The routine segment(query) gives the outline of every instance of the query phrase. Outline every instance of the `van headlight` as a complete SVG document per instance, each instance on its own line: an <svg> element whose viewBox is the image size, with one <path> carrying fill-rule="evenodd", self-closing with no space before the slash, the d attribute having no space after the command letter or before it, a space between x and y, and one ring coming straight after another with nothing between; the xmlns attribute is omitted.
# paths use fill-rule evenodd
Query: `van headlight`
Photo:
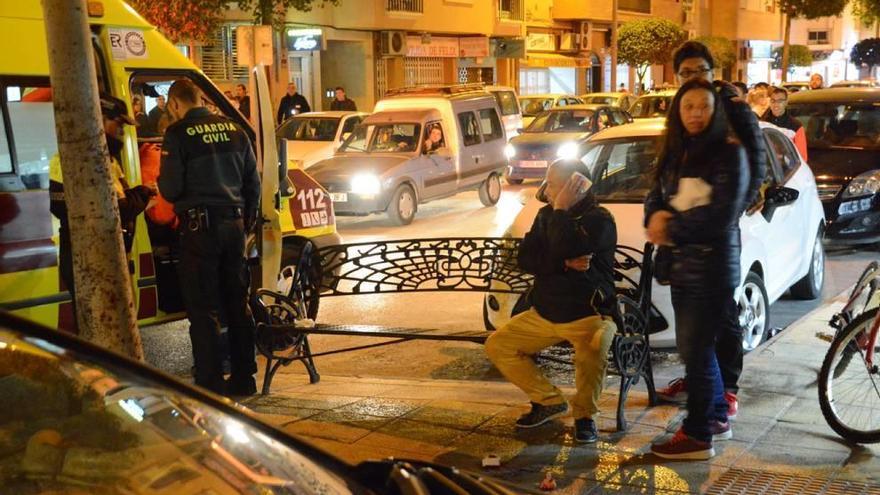
<svg viewBox="0 0 880 495"><path fill-rule="evenodd" d="M573 142L563 143L558 149L557 152L557 158L562 159L571 159L576 158L578 154L579 148L578 144Z"/></svg>
<svg viewBox="0 0 880 495"><path fill-rule="evenodd" d="M513 159L516 155L516 149L513 145L508 143L505 147L504 150L504 155L509 159Z"/></svg>
<svg viewBox="0 0 880 495"><path fill-rule="evenodd" d="M880 170L873 170L864 173L854 178L847 187L843 195L844 198L876 194L880 189Z"/></svg>
<svg viewBox="0 0 880 495"><path fill-rule="evenodd" d="M378 177L372 174L368 174L358 174L352 177L350 185L352 193L367 196L371 195L376 196L381 190L381 183Z"/></svg>

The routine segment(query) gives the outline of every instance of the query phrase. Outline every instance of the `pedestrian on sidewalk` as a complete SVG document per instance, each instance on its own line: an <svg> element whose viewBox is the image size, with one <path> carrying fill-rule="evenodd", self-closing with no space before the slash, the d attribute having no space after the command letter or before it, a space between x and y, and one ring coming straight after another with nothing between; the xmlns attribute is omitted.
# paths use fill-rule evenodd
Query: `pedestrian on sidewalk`
<svg viewBox="0 0 880 495"><path fill-rule="evenodd" d="M335 97L331 105L331 111L358 111L355 102L347 97L343 87L340 86L335 88Z"/></svg>
<svg viewBox="0 0 880 495"><path fill-rule="evenodd" d="M184 79L175 82L168 91L168 109L175 121L165 132L158 183L161 194L172 204L181 224L179 229L181 253L178 272L189 321L195 369L195 383L219 394L243 396L256 394L255 325L248 303L249 275L245 257L245 239L253 227L260 204L260 180L250 139L240 125L225 117L214 115L203 105L200 91L191 81ZM222 363L224 356L220 339L221 313L225 314L228 330L231 376L224 382Z"/></svg>
<svg viewBox="0 0 880 495"><path fill-rule="evenodd" d="M746 195L747 215L756 214L763 206L763 198L760 192L765 179L767 166L765 141L756 116L734 85L723 81L714 81L715 97L720 98L729 126L745 149L749 159L749 187ZM743 366L742 333L735 301L731 299L725 306L725 311L717 316L716 323L720 328L716 345L716 355L725 389L725 398L728 403L728 418L734 419L738 411L738 382ZM694 78L713 81L714 64L711 52L704 44L694 41L686 41L676 51L673 57L674 69L680 86ZM664 401L684 404L687 399L687 383L679 377L671 382L668 387L658 390L658 397Z"/></svg>
<svg viewBox="0 0 880 495"><path fill-rule="evenodd" d="M531 410L516 421L517 428L534 428L568 412L568 405L561 391L548 380L535 365L532 356L545 348L567 340L574 346L576 392L572 400L576 442L591 443L598 439L595 417L607 367L609 351L616 329L612 316L616 307L613 266L617 237L616 226L613 216L599 205L589 188L588 170L580 160L560 160L548 167L546 184L538 192L549 204L540 209L529 232L520 245L518 263L521 269L536 276L532 293L533 307L517 315L487 339L486 348L488 357L507 379L526 393L531 401Z"/></svg>
<svg viewBox="0 0 880 495"><path fill-rule="evenodd" d="M277 120L279 125L289 118L299 114L306 113L311 111L310 105L304 96L298 93L298 89L295 82L289 82L286 93L282 98L280 102L277 114Z"/></svg>
<svg viewBox="0 0 880 495"><path fill-rule="evenodd" d="M725 319L740 279L740 239L739 220L744 207L749 180L748 163L744 147L731 136L723 104L711 83L696 77L682 85L674 98L666 122L666 138L658 160L658 168L653 187L646 200L645 216L648 240L658 246L670 246L672 250L671 290L678 350L685 364L685 379L688 385L687 414L682 426L669 441L652 446L652 452L661 457L673 459L708 459L714 456L713 435L729 436L728 404L724 397L724 387L716 356L716 341L720 333L719 316Z"/></svg>
<svg viewBox="0 0 880 495"><path fill-rule="evenodd" d="M781 87L771 87L770 92L770 107L760 119L782 128L788 129L795 133L793 141L804 160L808 159L807 142L804 128L800 121L792 116L787 111L788 91Z"/></svg>

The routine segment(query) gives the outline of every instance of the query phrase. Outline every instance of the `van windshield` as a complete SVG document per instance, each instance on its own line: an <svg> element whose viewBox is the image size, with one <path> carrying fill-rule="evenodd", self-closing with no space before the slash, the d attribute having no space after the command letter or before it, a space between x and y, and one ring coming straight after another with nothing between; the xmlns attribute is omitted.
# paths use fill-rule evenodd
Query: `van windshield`
<svg viewBox="0 0 880 495"><path fill-rule="evenodd" d="M391 123L378 125L358 125L338 150L342 152L379 153L383 152L408 153L418 150L421 125L413 123Z"/></svg>

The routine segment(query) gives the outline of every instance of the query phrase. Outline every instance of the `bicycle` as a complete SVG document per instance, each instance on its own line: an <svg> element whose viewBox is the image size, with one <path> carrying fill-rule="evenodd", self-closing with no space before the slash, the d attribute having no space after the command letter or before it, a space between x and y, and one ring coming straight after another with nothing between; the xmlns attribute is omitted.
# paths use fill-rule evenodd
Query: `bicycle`
<svg viewBox="0 0 880 495"><path fill-rule="evenodd" d="M824 417L831 428L842 437L857 443L875 443L880 442L880 348L880 305L878 289L880 285L880 267L877 262L872 262L864 271L843 309L832 317L830 324L836 331L822 364L819 376L819 402Z"/></svg>

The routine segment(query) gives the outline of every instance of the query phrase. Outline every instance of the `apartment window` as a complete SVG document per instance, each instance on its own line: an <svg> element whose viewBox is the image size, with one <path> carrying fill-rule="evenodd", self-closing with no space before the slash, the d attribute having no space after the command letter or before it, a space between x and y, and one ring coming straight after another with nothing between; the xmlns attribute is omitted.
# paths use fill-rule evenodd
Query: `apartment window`
<svg viewBox="0 0 880 495"><path fill-rule="evenodd" d="M649 14L651 11L651 0L619 0L618 6L620 10L630 11Z"/></svg>
<svg viewBox="0 0 880 495"><path fill-rule="evenodd" d="M423 0L386 0L386 10L391 12L423 13Z"/></svg>
<svg viewBox="0 0 880 495"><path fill-rule="evenodd" d="M808 31L808 44L813 45L819 45L828 44L828 33L827 29L822 31Z"/></svg>
<svg viewBox="0 0 880 495"><path fill-rule="evenodd" d="M236 26L226 25L214 32L205 45L201 47L201 69L210 79L222 81L238 81L247 80L249 75L247 67L236 65L237 47L235 32Z"/></svg>
<svg viewBox="0 0 880 495"><path fill-rule="evenodd" d="M520 21L524 20L524 0L499 0L499 18L507 20Z"/></svg>

